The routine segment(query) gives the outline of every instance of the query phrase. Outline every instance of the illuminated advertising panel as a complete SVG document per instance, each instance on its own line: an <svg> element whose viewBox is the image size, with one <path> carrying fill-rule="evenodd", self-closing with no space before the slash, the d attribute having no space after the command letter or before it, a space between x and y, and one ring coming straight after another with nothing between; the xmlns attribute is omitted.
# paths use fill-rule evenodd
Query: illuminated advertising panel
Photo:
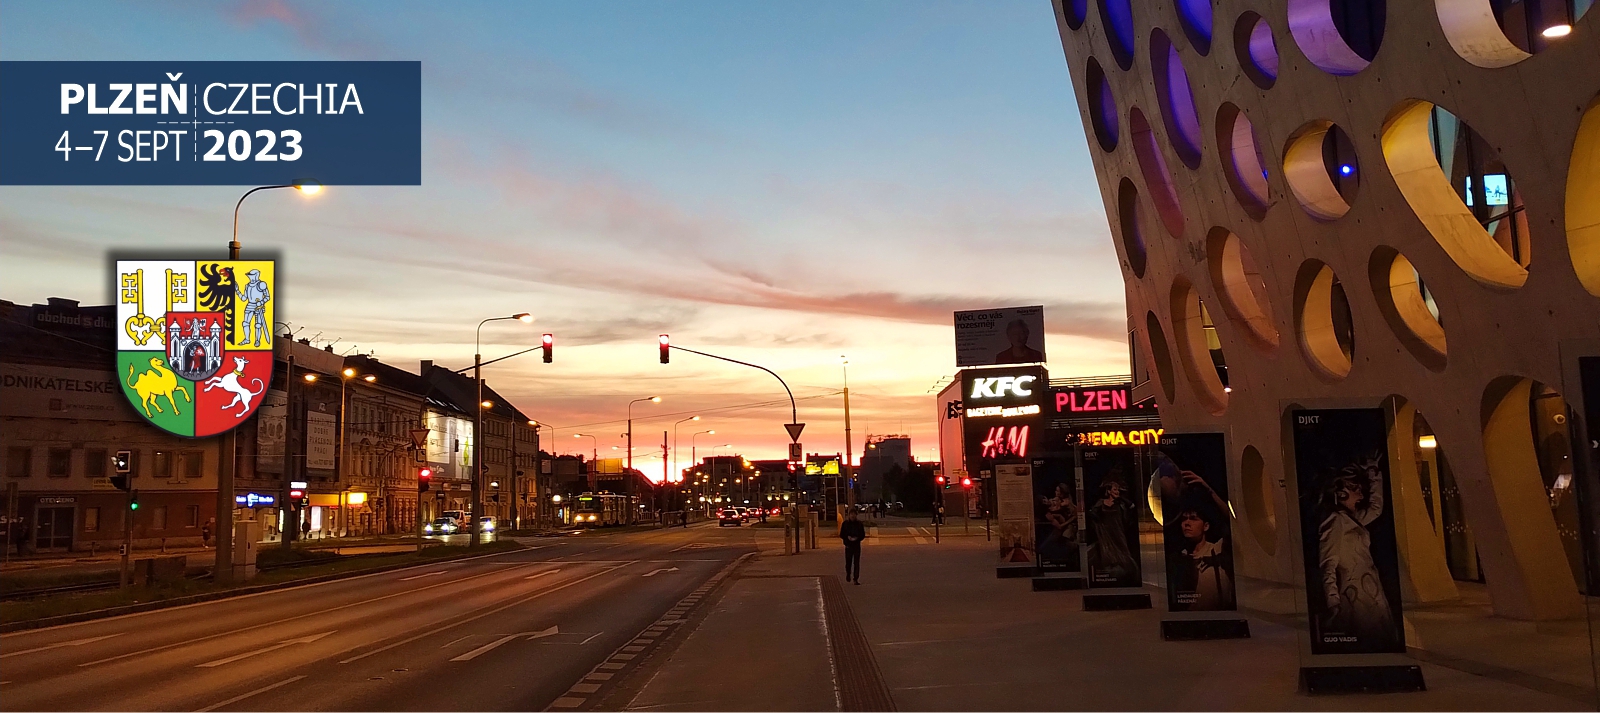
<svg viewBox="0 0 1600 713"><path fill-rule="evenodd" d="M959 311L954 313L954 326L958 367L1038 363L1045 363L1043 306L1028 306L979 310Z"/></svg>
<svg viewBox="0 0 1600 713"><path fill-rule="evenodd" d="M1032 445L1042 430L1044 403L1049 396L1047 371L1041 366L964 370L961 374L960 410L963 417L964 447L969 472L979 472L997 460L1028 458L1033 449Z"/></svg>

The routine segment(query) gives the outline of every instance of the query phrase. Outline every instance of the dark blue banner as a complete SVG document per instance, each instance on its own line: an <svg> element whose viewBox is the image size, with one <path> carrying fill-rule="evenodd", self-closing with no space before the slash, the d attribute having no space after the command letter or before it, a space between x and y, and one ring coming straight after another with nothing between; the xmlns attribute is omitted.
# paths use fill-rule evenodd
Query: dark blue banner
<svg viewBox="0 0 1600 713"><path fill-rule="evenodd" d="M0 185L263 185L313 181L328 185L420 185L421 62L34 62L0 61Z"/></svg>

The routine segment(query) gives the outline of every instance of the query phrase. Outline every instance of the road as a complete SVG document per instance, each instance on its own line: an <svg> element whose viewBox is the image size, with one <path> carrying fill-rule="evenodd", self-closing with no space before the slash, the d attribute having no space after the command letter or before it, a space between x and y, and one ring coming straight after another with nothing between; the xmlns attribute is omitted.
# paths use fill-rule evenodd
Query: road
<svg viewBox="0 0 1600 713"><path fill-rule="evenodd" d="M534 549L479 557L0 637L0 710L541 710L719 572L756 547L751 528L719 529L713 523L687 528L526 540Z"/></svg>

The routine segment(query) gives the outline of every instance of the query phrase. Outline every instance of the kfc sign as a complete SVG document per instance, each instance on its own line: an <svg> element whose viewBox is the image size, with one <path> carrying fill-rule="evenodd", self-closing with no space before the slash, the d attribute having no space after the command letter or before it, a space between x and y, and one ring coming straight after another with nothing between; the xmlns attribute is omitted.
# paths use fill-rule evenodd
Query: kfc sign
<svg viewBox="0 0 1600 713"><path fill-rule="evenodd" d="M1032 384L1036 381L1037 377L1033 375L1016 376L978 377L973 379L969 397L973 399L987 399L1004 398L1009 393L1019 397L1029 397L1033 395Z"/></svg>
<svg viewBox="0 0 1600 713"><path fill-rule="evenodd" d="M961 381L962 393L961 410L966 419L1035 417L1042 414L1048 394L1048 375L1042 367L1031 366L999 369L969 369L962 372Z"/></svg>

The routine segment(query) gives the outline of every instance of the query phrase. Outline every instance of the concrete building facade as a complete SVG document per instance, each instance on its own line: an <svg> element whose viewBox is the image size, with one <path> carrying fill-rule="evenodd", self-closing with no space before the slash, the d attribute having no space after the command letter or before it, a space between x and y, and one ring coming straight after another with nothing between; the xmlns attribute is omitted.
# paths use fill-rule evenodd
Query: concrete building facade
<svg viewBox="0 0 1600 713"><path fill-rule="evenodd" d="M1406 601L1422 606L1470 603L1496 621L1533 621L1543 633L1584 619L1586 598L1596 595L1596 485L1592 429L1600 401L1600 286L1600 19L1588 0L1412 0L1055 0L1056 20L1125 282L1131 346L1142 394L1156 396L1168 432L1210 431L1226 433L1239 572L1268 582L1291 583L1301 576L1288 412L1295 408L1382 407L1387 411L1393 504Z"/></svg>

